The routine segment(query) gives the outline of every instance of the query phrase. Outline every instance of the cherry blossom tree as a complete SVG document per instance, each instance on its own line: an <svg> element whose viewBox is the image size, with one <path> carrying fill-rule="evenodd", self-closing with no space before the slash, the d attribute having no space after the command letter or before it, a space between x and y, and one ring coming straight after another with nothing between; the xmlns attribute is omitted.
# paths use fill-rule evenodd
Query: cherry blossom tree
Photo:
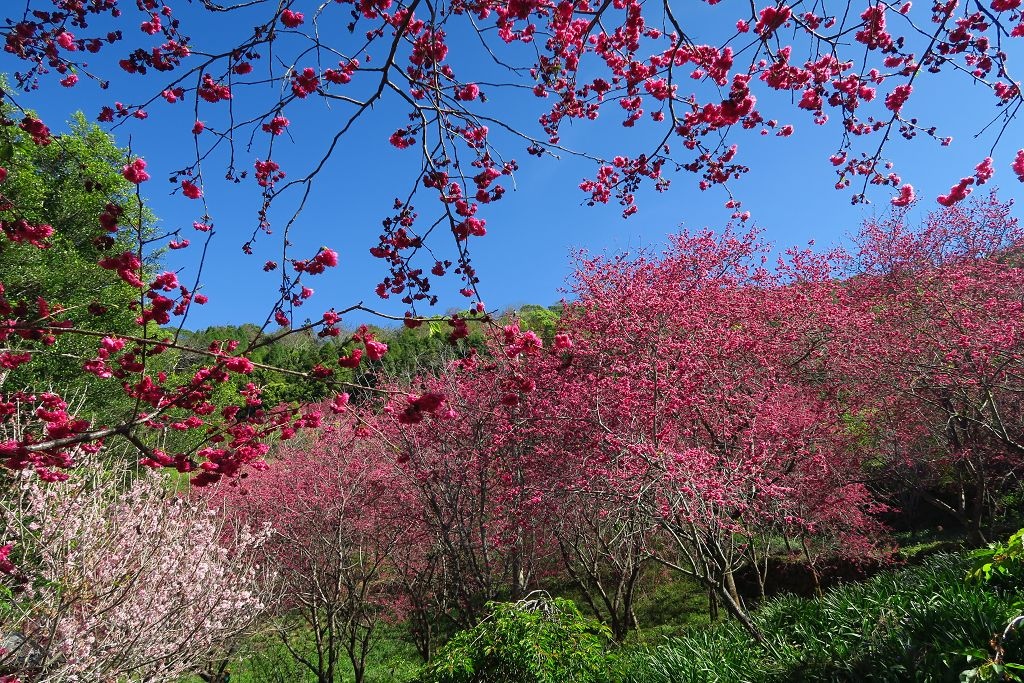
<svg viewBox="0 0 1024 683"><path fill-rule="evenodd" d="M879 453L886 455L886 474L896 477L966 528L974 542L984 542L984 530L995 499L1020 477L1024 427L1019 382L1022 347L1021 305L1024 282L1020 259L1024 235L1008 204L991 195L966 206L953 206L933 214L918 228L902 213L866 225L859 235L859 250L850 265L856 274L848 285L871 323L846 345L858 379L854 391L874 398Z"/></svg>
<svg viewBox="0 0 1024 683"><path fill-rule="evenodd" d="M417 531L412 533L413 537L396 547L391 559L400 588L399 603L404 607L405 624L414 646L423 662L430 661L433 656L439 635L445 624L448 603L444 596L449 595L444 584L446 566L443 558L432 543L432 537L425 525L420 524Z"/></svg>
<svg viewBox="0 0 1024 683"><path fill-rule="evenodd" d="M6 565L4 581L14 597L9 610L5 610L3 629L8 643L18 633L20 646L0 654L0 670L34 683L88 680L176 681L226 657L237 640L246 634L265 608L266 588L274 569L259 563L256 551L266 539L264 532L241 526L230 532L203 501L170 493L158 475L121 466L112 471L101 468L94 459L65 481L50 485L34 475L22 476L6 490L3 505Z"/></svg>
<svg viewBox="0 0 1024 683"><path fill-rule="evenodd" d="M301 436L277 449L274 461L265 469L253 472L238 484L217 487L212 499L238 522L270 526L270 537L263 547L264 561L278 569L277 632L290 654L321 682L334 682L341 673L341 662L347 657L358 683L363 680L367 657L382 622L399 620L405 613L401 582L391 558L403 547L416 543L415 497L405 493L387 459L379 457L367 440L353 441L351 424L337 422L323 426L314 439ZM295 624L299 623L310 632L296 632Z"/></svg>
<svg viewBox="0 0 1024 683"><path fill-rule="evenodd" d="M569 573L593 600L595 612L613 624L620 638L634 623L630 606L643 563L651 558L696 578L753 631L733 577L741 567L755 566L763 586L774 539L797 542L812 567L821 551L872 554L879 525L870 515L882 509L864 485L863 466L871 451L857 423L876 405L849 389L847 336L839 328L870 330L870 315L848 301L855 290L837 277L842 253L819 255L794 249L772 270L756 234L705 233L679 235L664 255L581 260L575 302L566 306L560 330L547 342L511 323L494 337L487 361L471 357L453 364L443 379L429 379L385 407L401 427L395 434L397 461L412 474L434 516L427 526L443 530L450 565L476 567L482 596L493 590L490 559L549 528ZM464 570L458 585L472 585Z"/></svg>
<svg viewBox="0 0 1024 683"><path fill-rule="evenodd" d="M440 587L438 611L465 629L480 619L487 601L524 595L545 571L550 538L540 525L541 487L526 465L533 445L518 423L527 418L520 412L514 389L528 379L499 368L494 358L482 360L473 355L450 364L448 370L435 378L422 378L420 384L393 396L376 422L378 434L418 501L417 507L431 543L431 552L438 564Z"/></svg>
<svg viewBox="0 0 1024 683"><path fill-rule="evenodd" d="M794 537L827 533L823 511L804 493L810 490L823 494L816 502L855 524L870 501L859 482L864 453L845 425L844 416L857 411L858 397L847 394L831 366L835 349L830 330L848 321L829 258L795 250L774 272L765 268L764 249L752 234L727 233L719 238L709 233L678 236L664 255L585 260L577 274L579 302L566 310L565 329L573 331L570 348L548 354L562 381L560 394L545 411L556 418L545 424L573 478L581 471L598 472L614 485L619 504L640 507L665 538L656 559L702 582L756 635L734 583L733 573L757 557L756 545L770 530Z"/></svg>
<svg viewBox="0 0 1024 683"><path fill-rule="evenodd" d="M608 625L615 640L621 643L630 631L640 627L634 609L635 602L641 591L643 572L652 562L657 545L653 540L655 526L643 509L619 502L623 499L616 490L603 490L593 482L583 490L567 496L558 508L557 522L554 532L566 573L582 591L585 600L592 612Z"/></svg>

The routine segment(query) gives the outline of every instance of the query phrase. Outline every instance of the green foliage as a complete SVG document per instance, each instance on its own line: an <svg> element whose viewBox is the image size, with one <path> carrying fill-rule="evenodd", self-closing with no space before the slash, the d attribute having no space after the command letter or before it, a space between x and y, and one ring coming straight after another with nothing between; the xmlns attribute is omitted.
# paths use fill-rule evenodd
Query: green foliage
<svg viewBox="0 0 1024 683"><path fill-rule="evenodd" d="M258 366L250 375L233 377L217 391L226 397L237 395L238 389L251 381L262 388L264 405L315 403L329 398L334 392L328 383L310 380L303 376L314 365L321 364L335 371L332 379L365 387L373 387L384 381L408 382L417 376L427 376L439 372L453 360L464 358L473 350L485 352L486 339L479 323L471 323L469 336L454 343L449 341L450 327L439 323L416 328L369 328L375 338L387 344L389 352L379 361L365 359L356 371L338 367L337 359L359 345L347 342L349 335L322 340L306 330L284 335L286 330L265 331L253 324L216 326L200 331L185 331L179 340L184 346L204 350L214 341L237 341L239 350L247 349L256 341L255 347L246 356ZM176 360L174 371L186 379L205 359L199 356L169 352ZM371 390L352 390L352 400L357 403L376 396Z"/></svg>
<svg viewBox="0 0 1024 683"><path fill-rule="evenodd" d="M536 332L542 339L551 340L556 332L560 317L560 308L547 308L532 304L522 306L517 313L522 328Z"/></svg>
<svg viewBox="0 0 1024 683"><path fill-rule="evenodd" d="M709 682L782 683L788 681L956 681L968 660L964 650L979 642L985 642L1004 625L1019 587L1012 593L985 589L962 581L968 561L955 555L938 555L916 568L883 573L867 582L837 587L815 601L790 596L769 601L753 615L754 622L769 640L765 647L757 646L735 622L671 640L658 647L638 650L622 658L617 677L630 683Z"/></svg>
<svg viewBox="0 0 1024 683"><path fill-rule="evenodd" d="M1024 598L1018 593L1011 607L1016 613L996 637L989 641L992 648L991 653L976 647L961 651L974 666L962 672L960 680L966 682L981 681L1024 681L1024 663L1007 659L1016 652L1016 659L1021 659L1020 627L1024 620ZM1009 536L1008 541L993 543L970 554L973 564L967 576L969 582L1019 589L1024 577L1024 528Z"/></svg>
<svg viewBox="0 0 1024 683"><path fill-rule="evenodd" d="M414 651L397 630L375 646L367 672L367 681L416 681L420 683L601 683L755 683L892 681L958 681L968 666L971 681L1013 680L1020 641L1007 639L1003 661L976 647L1002 631L1023 593L1020 582L996 578L991 586L962 580L976 559L947 554L929 557L921 566L883 573L864 583L840 586L813 600L789 596L770 600L752 615L756 625L769 637L767 647L758 646L738 624L730 621L707 627L693 622L682 637L678 626L665 625L638 635L626 649L612 655L609 632L581 615L570 600L537 597L518 603L491 604L491 615L473 629L460 632L414 677ZM253 657L233 668L233 680L255 683L305 680L305 673L290 669L289 655L278 647L256 648ZM690 587L670 582L650 595L650 600L698 604L699 594ZM679 612L679 604L665 607L666 614ZM654 644L660 634L671 637Z"/></svg>
<svg viewBox="0 0 1024 683"><path fill-rule="evenodd" d="M285 330L264 331L254 324L216 326L200 331L184 331L179 340L183 346L204 350L214 341L238 341L240 350L247 349L258 337L257 346L246 356L258 366L250 375L234 377L218 390L226 396L235 396L239 388L250 381L263 388L264 405L313 403L329 398L333 391L326 382L311 381L300 375L318 363L334 370L334 379L373 388L383 381L407 382L418 376L427 376L440 372L452 361L466 357L474 351L484 356L488 354L484 322L467 312L461 314L467 322L470 335L453 343L448 339L452 328L443 322L432 322L417 328L369 328L374 337L388 345L388 353L379 361L364 360L356 371L337 367L337 357L348 354L358 344L346 343L349 335L323 340L308 332L281 335ZM520 313L520 324L543 335L553 336L558 318L557 312L537 306L524 306ZM165 355L173 360L173 371L186 379L205 358L171 351ZM352 398L355 403L374 397L373 391L354 390ZM269 341L267 337L279 337L276 341Z"/></svg>
<svg viewBox="0 0 1024 683"><path fill-rule="evenodd" d="M467 315L463 316L467 321L470 336L452 343L449 339L451 329L447 324L434 322L415 329L403 327L391 330L378 330L376 336L388 345L388 352L376 366L369 367L369 371L373 376L367 378L376 381L381 377L407 381L413 377L437 373L453 360L466 357L473 348L482 354L486 348L486 340L481 324Z"/></svg>
<svg viewBox="0 0 1024 683"><path fill-rule="evenodd" d="M1024 681L1024 665L1018 663L1001 661L990 657L982 650L966 651L968 662L972 664L981 659L982 663L975 667L962 672L959 679L963 683L972 683L976 681Z"/></svg>
<svg viewBox="0 0 1024 683"><path fill-rule="evenodd" d="M652 634L677 635L692 629L705 628L709 625L709 609L708 590L689 577L678 575L665 575L658 569L654 569L649 583L652 586L648 594L638 596L635 606L635 612L639 623L646 628L644 633L636 633L632 637L649 640Z"/></svg>
<svg viewBox="0 0 1024 683"><path fill-rule="evenodd" d="M611 638L607 629L585 618L570 600L536 595L515 603L491 603L489 616L472 629L460 632L439 651L435 659L423 669L417 680L421 683L586 683L605 680L609 657L607 651Z"/></svg>
<svg viewBox="0 0 1024 683"><path fill-rule="evenodd" d="M985 548L974 551L970 556L974 561L974 565L968 574L968 579L976 581L989 582L996 577L1011 577L1019 579L1024 571L1024 528L1009 536L1008 541L993 543Z"/></svg>
<svg viewBox="0 0 1024 683"><path fill-rule="evenodd" d="M1018 482L1016 487L995 496L993 520L991 526L996 529L1009 531L1024 526L1024 483Z"/></svg>
<svg viewBox="0 0 1024 683"><path fill-rule="evenodd" d="M841 415L844 430L848 436L855 440L861 448L868 448L876 445L876 435L872 432L870 427L872 418L877 411L873 409L864 409L854 412L846 412Z"/></svg>
<svg viewBox="0 0 1024 683"><path fill-rule="evenodd" d="M237 341L239 352L248 348L259 337L258 345L246 355L254 364L268 366L285 371L284 373L258 367L249 375L232 377L230 383L223 386L220 391L226 395L237 395L238 389L251 382L263 388L264 405L272 406L282 403L311 403L323 400L331 394L329 386L323 382L312 381L287 372L305 373L318 362L335 370L335 378L344 381L352 381L351 371L337 367L337 358L344 353L340 345L333 341L321 341L308 331L295 332L270 343L269 337L279 335L280 330L265 334L254 323L239 326L214 326L198 332L190 332L182 336L183 345L198 349L206 349L212 341ZM202 356L182 357L178 370L191 375L193 368L207 361Z"/></svg>
<svg viewBox="0 0 1024 683"><path fill-rule="evenodd" d="M77 328L110 334L137 335L143 331L136 323L138 292L119 279L115 273L97 267L98 259L136 248L136 230L148 235L153 216L138 203L134 186L120 175L127 158L126 151L118 148L110 136L78 114L69 133L57 137L47 146L36 145L15 126L0 126L0 164L11 171L1 190L8 204L0 213L4 220L24 219L33 224L49 224L55 229L47 249L0 240L0 267L7 298L13 302L24 301L34 307L40 297L53 309L65 309L56 319L70 318ZM82 414L103 421L112 420L121 409L127 409L119 389L82 371L81 363L95 355L97 339L73 334L60 335L52 349L12 373L4 381L5 389L58 390L66 397L83 401ZM108 203L125 207L118 234L109 234L100 226L99 217ZM89 310L90 304L102 304L102 309ZM0 108L0 115L11 115L10 109Z"/></svg>

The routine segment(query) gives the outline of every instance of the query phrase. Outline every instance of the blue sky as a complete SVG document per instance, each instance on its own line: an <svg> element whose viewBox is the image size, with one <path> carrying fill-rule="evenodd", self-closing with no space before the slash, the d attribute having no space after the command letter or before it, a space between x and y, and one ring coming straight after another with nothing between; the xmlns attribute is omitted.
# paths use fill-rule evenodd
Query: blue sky
<svg viewBox="0 0 1024 683"><path fill-rule="evenodd" d="M480 291L490 310L528 303L551 304L561 299L574 251L609 252L662 245L666 235L681 228L721 227L730 219L722 190L698 191L697 178L687 173L670 173L672 188L665 194L640 191L640 212L625 221L617 204L587 208L578 183L595 172L593 163L571 158L538 160L524 153L524 143L499 136L495 139L521 166L504 199L483 209L489 234L470 243L481 279ZM388 145L387 136L406 121L407 110L395 96L382 102L348 134L319 179L292 235L294 257L311 256L321 243L339 250L341 264L307 283L317 292L302 312L314 316L331 306L342 308L358 301L398 316L406 309L399 301L381 302L372 291L385 272L383 264L368 254L396 195L404 197L417 175L419 160L415 148L399 151ZM837 125L818 127L781 96L760 99L763 112L796 126L796 134L786 139L741 132L734 137L751 172L730 186L768 239L780 248L813 240L822 247L839 243L865 219L888 206L890 190L873 191L873 205L850 206L850 193L833 190L835 177L828 158L841 140ZM241 247L255 227L259 197L252 179L239 184L222 181L227 157L215 153L204 167L206 200L217 227L202 280L210 304L192 309L187 327L195 329L215 324L264 321L280 279L261 270L266 259L280 260L282 211L272 215L275 233L258 240L253 256L242 255ZM914 184L923 200L914 210L919 217L938 206L933 201L990 152L994 134L973 138L995 112L989 93L947 73L920 79L905 113L939 127L940 134L954 136L952 147L942 148L923 136L909 142L896 138L887 151L905 180ZM143 186L144 194L165 228L182 227L195 246L169 257L168 266L182 269L184 283L194 278L200 236L189 226L203 213L199 203L171 194L167 175L188 162L193 143L190 128L194 117L191 104L167 105L162 100L150 107L147 121L130 120L113 131L118 141L146 159L154 178ZM49 80L36 92L16 95L20 104L36 109L55 130L78 108L94 118L103 104L140 101L159 91L155 78L117 76L105 93L86 79L70 91ZM299 175L348 114L342 109L309 99L286 109L295 143L275 146L275 157L292 176ZM657 132L649 121L628 132L621 127L617 108L608 107L601 121L567 124L562 141L566 146L605 155L637 153L649 147ZM522 91L510 95L484 87L491 99L479 111L508 119L533 135L544 136L536 120L548 103ZM452 62L462 80L485 80L498 76L471 36L452 35ZM1008 168L1012 155L1023 138L1019 121L1010 126L996 151L997 173L993 182L1003 198L1020 198L1023 190ZM246 15L226 28L183 6L196 46L220 45L245 23ZM439 312L465 305L457 278L435 281ZM243 140L237 148L238 167L251 170L254 159L265 155L264 135L250 151ZM714 34L716 16L701 2L688 19L698 29ZM265 85L235 99L265 107L277 90ZM224 103L206 107L200 117L217 127L227 111ZM434 247L451 256L451 237L441 235ZM0 57L0 70L10 72L19 67L5 54ZM417 204L427 216L433 204L424 193ZM366 316L350 316L347 323L365 322Z"/></svg>

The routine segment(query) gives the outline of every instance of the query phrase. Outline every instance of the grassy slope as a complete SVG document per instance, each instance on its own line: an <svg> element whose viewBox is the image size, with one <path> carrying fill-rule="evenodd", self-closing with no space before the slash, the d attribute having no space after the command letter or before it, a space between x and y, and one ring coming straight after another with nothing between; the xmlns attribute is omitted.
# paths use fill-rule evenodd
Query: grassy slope
<svg viewBox="0 0 1024 683"><path fill-rule="evenodd" d="M985 647L994 632L1001 629L1011 615L1012 597L1021 595L1022 586L1012 585L989 587L969 585L964 581L967 563L957 555L936 555L918 567L885 572L864 583L836 587L817 600L786 597L770 600L754 614L754 621L769 638L769 650L758 648L734 622L667 641L660 646L624 653L619 663L621 680L637 683L783 683L789 681L958 681L968 662L959 651Z"/></svg>
<svg viewBox="0 0 1024 683"><path fill-rule="evenodd" d="M790 681L956 681L968 662L959 651L987 647L989 637L1009 619L1012 599L1024 593L1024 587L1014 585L978 586L965 583L966 562L961 556L946 554L927 558L920 566L887 571L867 581L835 587L818 600L787 596L771 599L753 614L756 622L769 637L770 649L760 649L735 622L708 624L706 593L688 581L663 580L637 602L639 621L652 625L631 636L628 643L616 654L609 680L620 683L782 683ZM316 679L296 667L282 646L273 639L252 644L256 654L234 665L232 683L301 683ZM400 627L384 628L367 664L367 683L411 681L419 667L419 658ZM352 681L351 669L344 668L340 681Z"/></svg>

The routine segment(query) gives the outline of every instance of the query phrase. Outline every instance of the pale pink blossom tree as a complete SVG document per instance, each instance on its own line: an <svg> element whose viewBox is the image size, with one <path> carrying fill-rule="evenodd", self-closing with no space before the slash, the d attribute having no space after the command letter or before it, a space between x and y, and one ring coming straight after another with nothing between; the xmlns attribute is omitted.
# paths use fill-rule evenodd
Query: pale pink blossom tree
<svg viewBox="0 0 1024 683"><path fill-rule="evenodd" d="M209 509L205 501L175 493L159 475L120 468L110 471L93 464L72 472L66 482L46 483L28 473L15 481L3 504L5 543L12 543L19 560L5 579L14 585L15 608L5 614L3 633L22 646L0 655L0 670L34 683L57 683L65 681L177 681L226 656L234 642L252 627L265 608L267 582L273 570L259 564L255 550L264 543L267 533L242 527L228 533L222 517Z"/></svg>

